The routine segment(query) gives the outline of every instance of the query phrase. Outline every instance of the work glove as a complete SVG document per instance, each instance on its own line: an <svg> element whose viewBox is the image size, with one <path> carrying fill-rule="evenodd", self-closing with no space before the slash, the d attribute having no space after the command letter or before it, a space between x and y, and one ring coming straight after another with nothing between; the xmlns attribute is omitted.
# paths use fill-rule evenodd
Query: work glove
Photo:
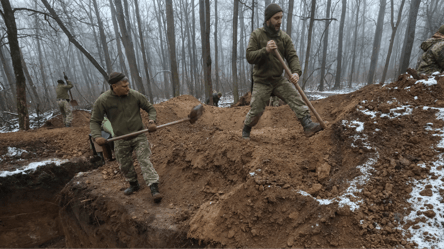
<svg viewBox="0 0 444 249"><path fill-rule="evenodd" d="M148 126L148 131L151 132L155 132L157 130L157 126L153 120L150 120Z"/></svg>
<svg viewBox="0 0 444 249"><path fill-rule="evenodd" d="M64 76L64 79L67 80L68 80L68 78L65 74Z"/></svg>
<svg viewBox="0 0 444 249"><path fill-rule="evenodd" d="M95 138L94 140L98 145L103 146L107 143L107 140L106 139L102 137L97 137L99 138Z"/></svg>

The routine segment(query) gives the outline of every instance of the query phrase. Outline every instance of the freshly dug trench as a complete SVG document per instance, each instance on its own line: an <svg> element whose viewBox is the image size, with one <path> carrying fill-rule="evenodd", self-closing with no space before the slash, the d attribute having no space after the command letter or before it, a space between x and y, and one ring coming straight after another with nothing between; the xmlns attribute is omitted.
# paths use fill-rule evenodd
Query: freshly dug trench
<svg viewBox="0 0 444 249"><path fill-rule="evenodd" d="M57 195L69 180L71 180L76 173L97 168L99 164L89 161L84 157L80 158L75 158L58 166L54 163L38 167L34 172L27 174L17 174L4 177L0 177L0 247L33 247L46 246L48 242L63 240L64 235L59 218L59 207L57 204Z"/></svg>
<svg viewBox="0 0 444 249"><path fill-rule="evenodd" d="M130 196L125 196L121 190L127 185L119 178L111 179L105 178L95 170L77 176L71 180L61 192L60 207L60 218L66 238L66 247L98 248L111 247L124 247L165 248L180 247L184 248L201 247L195 240L187 238L187 230L176 222L181 219L182 213L180 209L171 206L166 208L153 203L149 188L141 183L141 189ZM140 178L138 182L144 182Z"/></svg>

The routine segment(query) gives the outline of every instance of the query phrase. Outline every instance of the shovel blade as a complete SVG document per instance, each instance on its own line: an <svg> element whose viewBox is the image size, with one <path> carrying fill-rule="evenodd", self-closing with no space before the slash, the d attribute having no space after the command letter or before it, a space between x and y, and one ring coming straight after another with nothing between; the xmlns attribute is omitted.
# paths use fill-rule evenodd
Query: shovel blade
<svg viewBox="0 0 444 249"><path fill-rule="evenodd" d="M201 104L192 108L192 109L189 115L188 116L190 123L193 124L202 116L203 110L204 109L202 104Z"/></svg>
<svg viewBox="0 0 444 249"><path fill-rule="evenodd" d="M75 100L71 100L70 102L71 106L78 106L78 102Z"/></svg>

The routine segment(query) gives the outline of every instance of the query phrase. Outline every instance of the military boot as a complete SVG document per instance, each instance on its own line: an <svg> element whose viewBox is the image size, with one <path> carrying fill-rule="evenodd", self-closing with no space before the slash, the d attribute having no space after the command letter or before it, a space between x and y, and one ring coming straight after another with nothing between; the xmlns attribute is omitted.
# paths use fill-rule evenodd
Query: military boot
<svg viewBox="0 0 444 249"><path fill-rule="evenodd" d="M162 193L161 195L158 189L158 183L154 183L150 185L151 192L154 199L155 204L156 203L158 203L162 200L163 196Z"/></svg>
<svg viewBox="0 0 444 249"><path fill-rule="evenodd" d="M130 187L125 190L124 193L126 195L130 195L134 192L140 189L140 185L139 185L138 181L134 181L136 182L130 182Z"/></svg>
<svg viewBox="0 0 444 249"><path fill-rule="evenodd" d="M250 133L252 128L246 125L244 125L242 132L242 138L246 139L250 139Z"/></svg>
<svg viewBox="0 0 444 249"><path fill-rule="evenodd" d="M71 124L69 123L64 125L66 126L64 127L71 127Z"/></svg>
<svg viewBox="0 0 444 249"><path fill-rule="evenodd" d="M323 129L322 128L319 123L312 122L311 120L311 116L309 114L307 115L301 119L299 119L300 122L304 129L304 132L307 137L309 137L313 135L319 131Z"/></svg>

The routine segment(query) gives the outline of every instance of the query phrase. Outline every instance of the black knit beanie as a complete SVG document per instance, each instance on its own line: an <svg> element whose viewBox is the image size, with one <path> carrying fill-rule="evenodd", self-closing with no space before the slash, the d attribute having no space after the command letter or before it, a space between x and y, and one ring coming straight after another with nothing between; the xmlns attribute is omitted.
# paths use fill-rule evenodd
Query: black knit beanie
<svg viewBox="0 0 444 249"><path fill-rule="evenodd" d="M265 10L265 21L267 21L274 15L279 12L283 12L282 8L277 4L273 3L269 5L268 5L266 9Z"/></svg>
<svg viewBox="0 0 444 249"><path fill-rule="evenodd" d="M112 72L109 77L108 83L111 85L117 83L122 80L122 79L126 77L123 73L116 72Z"/></svg>
<svg viewBox="0 0 444 249"><path fill-rule="evenodd" d="M56 81L60 84L64 84L65 82L62 80L61 80Z"/></svg>

